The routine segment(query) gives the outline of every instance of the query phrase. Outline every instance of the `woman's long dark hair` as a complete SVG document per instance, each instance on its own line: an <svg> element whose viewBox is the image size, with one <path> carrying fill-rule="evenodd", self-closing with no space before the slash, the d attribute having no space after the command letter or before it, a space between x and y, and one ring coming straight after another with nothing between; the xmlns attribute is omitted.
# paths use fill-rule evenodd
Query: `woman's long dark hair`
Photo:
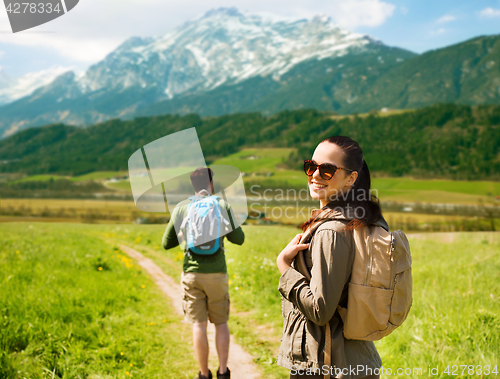
<svg viewBox="0 0 500 379"><path fill-rule="evenodd" d="M350 138L345 136L335 136L321 140L321 143L329 142L338 146L344 151L344 155L342 164L344 168L358 172L358 176L354 184L349 191L342 195L335 198L322 208L322 210L329 209L333 211L340 210L345 215L350 208L356 210L350 214L354 217L342 230L352 230L360 228L375 222L381 217L381 211L378 199L371 192L371 179L370 172L366 163L363 158L363 153L358 143ZM300 226L304 232L316 218L313 217ZM340 174L343 170L338 170L336 175Z"/></svg>

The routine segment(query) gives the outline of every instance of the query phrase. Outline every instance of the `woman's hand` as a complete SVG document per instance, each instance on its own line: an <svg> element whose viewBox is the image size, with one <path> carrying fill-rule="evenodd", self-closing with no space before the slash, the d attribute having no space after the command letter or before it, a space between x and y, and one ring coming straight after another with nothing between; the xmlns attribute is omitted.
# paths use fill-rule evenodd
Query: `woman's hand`
<svg viewBox="0 0 500 379"><path fill-rule="evenodd" d="M300 250L303 250L309 247L309 244L298 244L303 234L297 234L286 247L282 250L277 259L277 265L279 270L281 274L289 268L290 268L293 260Z"/></svg>

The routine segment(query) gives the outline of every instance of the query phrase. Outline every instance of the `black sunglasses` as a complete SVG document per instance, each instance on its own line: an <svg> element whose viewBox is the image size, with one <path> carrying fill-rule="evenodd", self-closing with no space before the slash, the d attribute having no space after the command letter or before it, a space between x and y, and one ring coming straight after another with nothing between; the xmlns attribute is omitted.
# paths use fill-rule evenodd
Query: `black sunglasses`
<svg viewBox="0 0 500 379"><path fill-rule="evenodd" d="M314 161L310 160L304 160L304 171L308 176L312 176L319 167L319 172L322 179L326 180L330 180L335 174L338 169L352 172L356 170L352 170L343 168L327 163L318 165Z"/></svg>

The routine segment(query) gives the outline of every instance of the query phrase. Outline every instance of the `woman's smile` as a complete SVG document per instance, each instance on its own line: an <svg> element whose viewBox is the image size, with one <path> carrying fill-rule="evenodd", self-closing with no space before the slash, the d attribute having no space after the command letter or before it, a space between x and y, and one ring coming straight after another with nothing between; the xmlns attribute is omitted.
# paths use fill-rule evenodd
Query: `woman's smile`
<svg viewBox="0 0 500 379"><path fill-rule="evenodd" d="M319 183L313 180L312 180L310 184L310 188L315 191L318 191L323 189L329 186L326 184Z"/></svg>

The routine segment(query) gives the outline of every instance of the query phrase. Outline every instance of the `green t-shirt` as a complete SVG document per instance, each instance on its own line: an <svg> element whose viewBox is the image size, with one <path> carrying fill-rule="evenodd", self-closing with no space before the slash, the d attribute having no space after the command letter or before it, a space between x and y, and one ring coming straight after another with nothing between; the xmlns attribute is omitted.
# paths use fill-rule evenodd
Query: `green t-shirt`
<svg viewBox="0 0 500 379"><path fill-rule="evenodd" d="M183 272L214 273L226 273L227 270L223 245L223 238L221 238L221 246L217 252L212 255L203 255L192 253L189 255L184 253ZM169 249L179 245L176 231L179 230L182 223L187 214L187 210L191 200L185 200L177 205L171 215L171 218L167 226L162 239L162 244L165 249ZM244 242L244 234L240 226L224 236L231 242L240 245ZM229 204L222 199L218 198L219 203L221 207L226 209L230 224L233 225L231 218L231 209Z"/></svg>

